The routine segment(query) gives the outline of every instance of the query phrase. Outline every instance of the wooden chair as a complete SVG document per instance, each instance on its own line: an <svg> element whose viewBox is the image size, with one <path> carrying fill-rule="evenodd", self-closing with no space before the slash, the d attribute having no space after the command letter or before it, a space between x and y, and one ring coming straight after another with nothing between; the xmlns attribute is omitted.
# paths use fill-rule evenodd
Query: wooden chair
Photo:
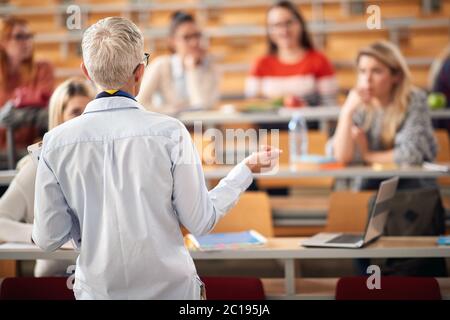
<svg viewBox="0 0 450 320"><path fill-rule="evenodd" d="M322 196L314 197L309 201L305 202L305 200L300 198L299 199L287 201L288 197L284 200L277 197L272 198L271 203L283 210L292 210L294 204L299 208L303 208L306 210L322 210L328 207L327 222L324 228L318 227L313 228L309 227L297 227L297 229L291 228L291 230L282 230L282 228L277 228L277 236L309 236L318 232L339 232L362 233L365 229L368 217L368 205L370 198L376 193L371 191L363 191L359 192L347 191L332 192L330 196Z"/></svg>
<svg viewBox="0 0 450 320"><path fill-rule="evenodd" d="M436 129L434 133L437 141L438 146L438 150L436 158L436 162L450 162L450 141L449 136L447 130L443 129ZM442 186L450 187L450 178L446 177L440 177L442 178L438 178L438 183Z"/></svg>
<svg viewBox="0 0 450 320"><path fill-rule="evenodd" d="M438 146L438 152L436 158L436 162L450 162L450 141L448 132L444 129L437 129L434 131ZM444 189L450 189L450 177L439 177L437 180L438 184ZM447 192L442 192L442 199L444 207L448 212L450 206L450 198ZM450 230L448 227L447 230Z"/></svg>
<svg viewBox="0 0 450 320"><path fill-rule="evenodd" d="M447 130L443 129L436 129L434 133L437 141L438 147L438 152L436 157L436 161L439 162L446 162L450 161L450 143L449 136Z"/></svg>
<svg viewBox="0 0 450 320"><path fill-rule="evenodd" d="M225 217L220 220L213 230L212 233L231 232L238 232L253 229L257 231L266 237L273 237L274 231L270 203L268 195L264 192L245 192L236 205Z"/></svg>
<svg viewBox="0 0 450 320"><path fill-rule="evenodd" d="M15 260L0 260L0 278L13 277L17 276L17 261Z"/></svg>
<svg viewBox="0 0 450 320"><path fill-rule="evenodd" d="M371 191L354 192L350 191L340 191L331 193L327 222L325 229L326 232L341 232L360 233L364 232L368 216L368 201L375 193Z"/></svg>

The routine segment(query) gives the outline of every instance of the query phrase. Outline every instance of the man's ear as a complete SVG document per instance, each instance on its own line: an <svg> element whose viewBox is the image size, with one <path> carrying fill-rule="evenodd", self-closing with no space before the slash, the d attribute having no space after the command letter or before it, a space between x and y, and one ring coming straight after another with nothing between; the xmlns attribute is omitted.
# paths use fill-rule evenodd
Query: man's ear
<svg viewBox="0 0 450 320"><path fill-rule="evenodd" d="M86 67L83 62L81 62L80 67L82 71L86 78L90 80L91 82L92 80L89 75L87 70Z"/></svg>
<svg viewBox="0 0 450 320"><path fill-rule="evenodd" d="M134 77L135 83L140 83L142 79L144 74L145 68L144 64L141 63L137 68L134 74Z"/></svg>

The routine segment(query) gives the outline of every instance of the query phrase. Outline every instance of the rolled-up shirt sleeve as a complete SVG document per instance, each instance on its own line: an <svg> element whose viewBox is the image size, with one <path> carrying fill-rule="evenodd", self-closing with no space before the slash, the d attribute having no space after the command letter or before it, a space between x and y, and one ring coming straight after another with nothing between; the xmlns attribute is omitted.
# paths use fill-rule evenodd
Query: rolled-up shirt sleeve
<svg viewBox="0 0 450 320"><path fill-rule="evenodd" d="M59 248L71 238L72 220L70 213L70 209L67 204L59 184L46 159L43 151L38 165L35 188L35 195L34 222L32 234L33 241L42 249L46 251L53 251ZM44 141L44 150L45 148L45 139Z"/></svg>
<svg viewBox="0 0 450 320"><path fill-rule="evenodd" d="M218 221L236 204L240 196L250 185L253 179L252 173L246 164L241 163L232 169L224 179L222 179L216 187L210 191L207 190L205 179L200 158L189 134L183 125L180 123L180 133L178 142L171 152L173 181L174 182L172 201L176 212L180 221L189 231L195 235L201 235L210 232Z"/></svg>

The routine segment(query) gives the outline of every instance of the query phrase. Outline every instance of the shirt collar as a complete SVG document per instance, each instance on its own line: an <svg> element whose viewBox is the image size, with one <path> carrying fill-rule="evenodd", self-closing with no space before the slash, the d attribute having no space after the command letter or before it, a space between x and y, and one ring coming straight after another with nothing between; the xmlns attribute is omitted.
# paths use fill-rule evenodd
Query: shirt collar
<svg viewBox="0 0 450 320"><path fill-rule="evenodd" d="M113 96L109 97L106 97L95 99L88 103L83 114L94 112L98 112L115 110L120 109L129 109L131 108L145 110L144 107L134 100L126 97L120 96Z"/></svg>

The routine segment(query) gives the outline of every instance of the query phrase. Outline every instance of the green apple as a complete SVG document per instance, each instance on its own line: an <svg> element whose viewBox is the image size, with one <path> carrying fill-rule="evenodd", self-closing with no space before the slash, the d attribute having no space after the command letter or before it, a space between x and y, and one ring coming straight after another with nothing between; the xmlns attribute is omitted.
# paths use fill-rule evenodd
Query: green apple
<svg viewBox="0 0 450 320"><path fill-rule="evenodd" d="M441 109L445 108L447 104L446 97L443 93L437 92L433 92L428 95L427 102L430 109L435 110Z"/></svg>
<svg viewBox="0 0 450 320"><path fill-rule="evenodd" d="M274 107L282 107L283 105L283 98L278 98L272 101L273 108Z"/></svg>

